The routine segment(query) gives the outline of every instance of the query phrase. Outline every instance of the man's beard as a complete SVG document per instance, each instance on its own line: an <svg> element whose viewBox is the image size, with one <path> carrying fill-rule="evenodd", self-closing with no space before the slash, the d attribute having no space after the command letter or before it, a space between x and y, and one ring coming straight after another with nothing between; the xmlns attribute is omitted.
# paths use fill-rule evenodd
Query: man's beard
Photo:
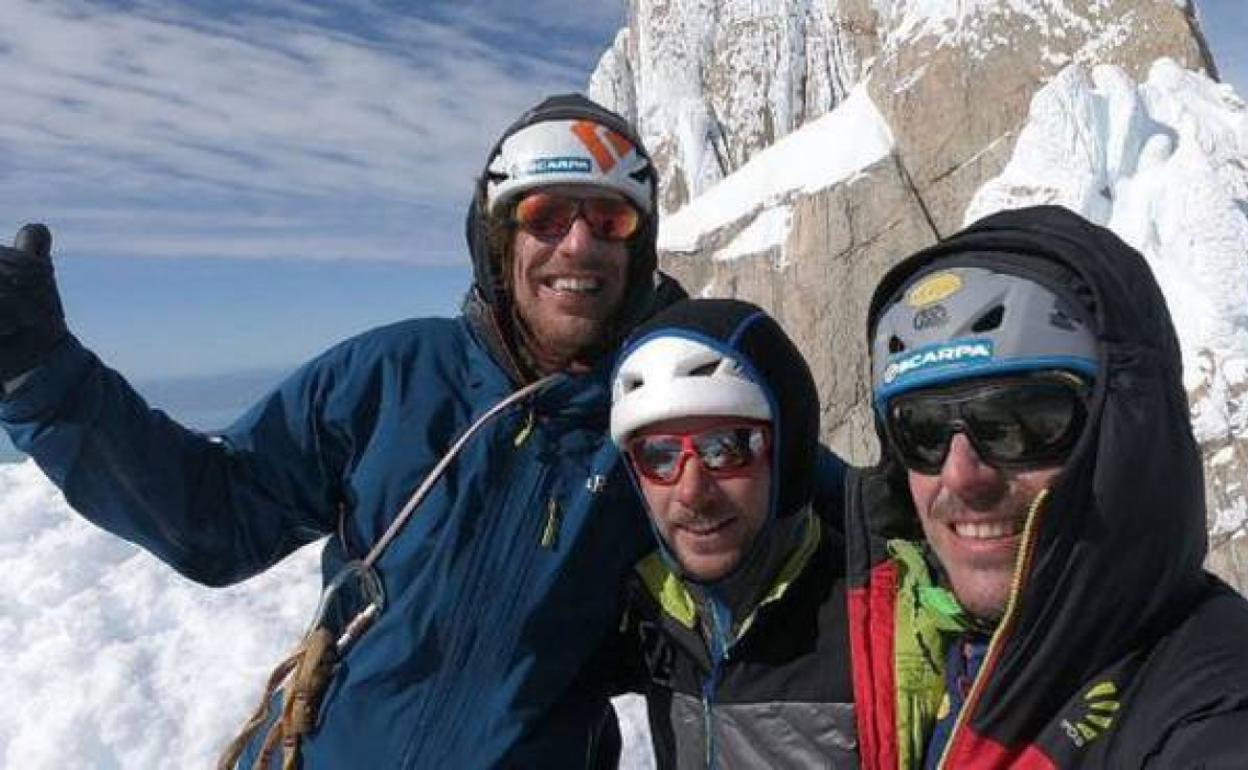
<svg viewBox="0 0 1248 770"><path fill-rule="evenodd" d="M513 305L511 314L517 350L529 368L540 374L546 374L566 370L587 370L608 352L617 340L615 319L581 319L574 330L563 329L561 333L552 333L548 330L530 324L518 308Z"/></svg>

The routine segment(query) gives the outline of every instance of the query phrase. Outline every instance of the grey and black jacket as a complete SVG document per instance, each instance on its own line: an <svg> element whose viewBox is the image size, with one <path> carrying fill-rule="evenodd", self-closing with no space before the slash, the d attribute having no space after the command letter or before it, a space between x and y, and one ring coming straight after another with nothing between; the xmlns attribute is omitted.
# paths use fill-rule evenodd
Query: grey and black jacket
<svg viewBox="0 0 1248 770"><path fill-rule="evenodd" d="M644 693L658 768L852 768L857 766L846 613L843 540L811 512L801 518L799 546L725 638L722 654L717 659L707 618L713 614L702 587L681 581L658 550L639 563L628 588L625 636L634 652L633 688Z"/></svg>

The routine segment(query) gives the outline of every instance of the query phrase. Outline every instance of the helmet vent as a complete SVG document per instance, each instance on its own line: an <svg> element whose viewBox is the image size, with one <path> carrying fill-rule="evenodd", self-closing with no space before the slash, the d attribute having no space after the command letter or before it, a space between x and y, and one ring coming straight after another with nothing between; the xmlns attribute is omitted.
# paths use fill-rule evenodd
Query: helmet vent
<svg viewBox="0 0 1248 770"><path fill-rule="evenodd" d="M721 362L716 360L698 366L689 371L688 376L699 377L708 377L714 375Z"/></svg>
<svg viewBox="0 0 1248 770"><path fill-rule="evenodd" d="M890 354L894 354L903 351L906 347L903 341L898 336L894 335L890 337L888 344L888 350Z"/></svg>
<svg viewBox="0 0 1248 770"><path fill-rule="evenodd" d="M625 393L632 392L642 385L642 379L639 377L621 374L620 377L622 391Z"/></svg>
<svg viewBox="0 0 1248 770"><path fill-rule="evenodd" d="M991 331L1000 327L1004 314L1004 305L998 305L983 315L972 325L971 330L976 333L981 333Z"/></svg>

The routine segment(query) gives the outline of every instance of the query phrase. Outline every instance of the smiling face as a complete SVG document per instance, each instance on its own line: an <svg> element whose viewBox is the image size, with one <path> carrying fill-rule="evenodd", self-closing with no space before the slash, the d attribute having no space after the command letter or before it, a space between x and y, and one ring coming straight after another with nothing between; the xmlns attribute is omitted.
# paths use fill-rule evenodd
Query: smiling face
<svg viewBox="0 0 1248 770"><path fill-rule="evenodd" d="M673 484L660 484L639 473L637 475L651 518L660 535L685 572L696 580L713 581L725 577L736 567L747 553L767 519L770 496L770 457L764 453L756 457L746 472L727 477L717 477L708 472L696 457L686 458L680 475ZM636 436L696 433L723 424L725 417L692 417L659 422L639 430Z"/></svg>
<svg viewBox="0 0 1248 770"><path fill-rule="evenodd" d="M908 476L911 495L926 538L946 571L953 591L966 611L983 620L998 620L1003 614L1009 596L1016 558L1029 509L1040 492L1050 486L1060 470L1061 466L1022 471L1005 470L988 465L977 454L964 434L953 435L948 454L938 475L928 475L910 471Z"/></svg>
<svg viewBox="0 0 1248 770"><path fill-rule="evenodd" d="M601 343L611 321L620 308L627 288L628 242L602 240L595 237L583 217L578 217L562 237L543 239L517 228L512 242L511 283L516 311L524 325L524 341L544 374L584 362ZM612 193L573 187L553 189L568 197L618 197Z"/></svg>

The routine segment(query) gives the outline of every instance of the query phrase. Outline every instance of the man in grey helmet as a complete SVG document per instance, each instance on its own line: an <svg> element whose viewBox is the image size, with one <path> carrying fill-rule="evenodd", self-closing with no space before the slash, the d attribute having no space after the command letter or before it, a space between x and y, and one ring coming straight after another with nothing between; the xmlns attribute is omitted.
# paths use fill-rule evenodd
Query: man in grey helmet
<svg viewBox="0 0 1248 770"><path fill-rule="evenodd" d="M468 238L475 276L459 319L416 319L378 329L342 343L300 369L220 436L201 436L148 407L128 384L67 332L55 283L47 228L27 228L15 249L0 248L0 420L18 448L30 454L84 517L150 551L189 578L214 586L236 582L266 569L304 543L329 535L323 554L324 583L343 588L305 649L284 696L273 699L281 720L255 721L263 731L233 744L220 765L285 762L310 768L575 767L616 760L618 733L588 660L619 618L618 584L649 544L649 532L607 434L610 366L622 335L680 291L656 274L656 181L651 159L623 118L576 94L549 98L520 116L489 153L468 213ZM473 425L479 426L404 526L397 518L422 482ZM369 628L333 667L314 656L342 633Z"/></svg>
<svg viewBox="0 0 1248 770"><path fill-rule="evenodd" d="M1183 389L1179 348L1163 297L1144 259L1110 232L1058 207L1039 207L995 215L902 262L884 278L873 297L869 317L874 407L883 456L878 468L853 476L848 499L851 640L864 768L1244 767L1248 749L1248 602L1201 568L1206 546L1202 468Z"/></svg>

